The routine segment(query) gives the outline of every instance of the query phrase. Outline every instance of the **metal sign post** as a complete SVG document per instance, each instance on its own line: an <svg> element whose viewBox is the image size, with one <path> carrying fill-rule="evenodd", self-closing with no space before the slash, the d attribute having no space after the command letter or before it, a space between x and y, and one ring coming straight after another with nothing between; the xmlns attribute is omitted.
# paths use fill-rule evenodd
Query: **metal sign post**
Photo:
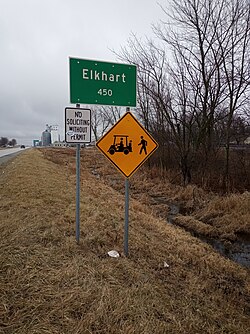
<svg viewBox="0 0 250 334"><path fill-rule="evenodd" d="M128 256L128 247L129 229L129 179L127 176L125 179L125 215L124 232L124 253L127 258ZM128 106L126 109L126 112L130 112L130 108Z"/></svg>
<svg viewBox="0 0 250 334"><path fill-rule="evenodd" d="M70 144L76 144L76 240L79 245L80 239L80 149L82 143L87 143L91 142L91 109L80 108L80 104L76 104L76 108L71 107L65 108L65 141Z"/></svg>
<svg viewBox="0 0 250 334"><path fill-rule="evenodd" d="M127 258L128 255L128 244L129 226L129 178L126 178L125 181L125 218L124 235L124 253Z"/></svg>
<svg viewBox="0 0 250 334"><path fill-rule="evenodd" d="M69 58L70 103L76 103L78 107L80 103L87 104L94 104L116 106L126 106L127 112L106 135L101 138L96 145L109 160L122 172L125 177L125 217L124 240L124 250L125 256L128 256L128 239L129 217L129 178L159 146L129 111L131 107L136 107L136 101L137 69L135 65L131 64L126 64L105 62L101 61L75 58ZM66 142L74 142L77 144L76 161L76 237L78 244L80 235L79 218L80 194L80 143L88 138L88 128L84 125L89 125L86 119L82 121L81 118L86 113L82 110L76 111L72 110L68 110L68 117L66 116L66 126L65 134Z"/></svg>
<svg viewBox="0 0 250 334"><path fill-rule="evenodd" d="M78 142L76 145L76 238L77 244L79 244L80 238L80 145ZM80 108L80 104L76 104L76 108Z"/></svg>
<svg viewBox="0 0 250 334"><path fill-rule="evenodd" d="M128 256L128 241L129 219L129 178L149 157L158 147L158 143L153 138L141 124L137 120L130 111L129 107L126 108L127 112L96 144L97 148L104 154L125 177L125 215L124 238L124 252L125 256Z"/></svg>
<svg viewBox="0 0 250 334"><path fill-rule="evenodd" d="M76 240L79 245L80 235L80 144L78 144L80 143L76 144Z"/></svg>

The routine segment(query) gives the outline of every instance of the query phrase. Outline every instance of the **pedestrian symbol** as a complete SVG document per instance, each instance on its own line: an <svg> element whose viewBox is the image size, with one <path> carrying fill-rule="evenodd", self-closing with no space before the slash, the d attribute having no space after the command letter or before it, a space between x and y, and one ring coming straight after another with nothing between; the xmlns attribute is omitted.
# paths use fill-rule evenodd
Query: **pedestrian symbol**
<svg viewBox="0 0 250 334"><path fill-rule="evenodd" d="M142 135L141 138L141 142L137 145L141 145L140 154L141 154L143 150L144 152L147 156L147 149L146 151L147 142L143 137Z"/></svg>
<svg viewBox="0 0 250 334"><path fill-rule="evenodd" d="M108 159L127 177L131 176L148 158L157 148L158 144L130 112L127 112L96 144L97 146Z"/></svg>

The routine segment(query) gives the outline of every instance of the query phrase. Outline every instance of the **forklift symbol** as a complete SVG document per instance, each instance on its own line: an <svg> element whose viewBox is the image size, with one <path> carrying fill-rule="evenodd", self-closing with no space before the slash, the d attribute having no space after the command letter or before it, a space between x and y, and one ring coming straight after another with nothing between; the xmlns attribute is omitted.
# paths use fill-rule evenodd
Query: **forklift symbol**
<svg viewBox="0 0 250 334"><path fill-rule="evenodd" d="M122 152L126 155L130 153L128 152L132 152L132 140L128 140L129 135L114 135L113 143L110 147L108 151L108 152L112 155L117 152Z"/></svg>

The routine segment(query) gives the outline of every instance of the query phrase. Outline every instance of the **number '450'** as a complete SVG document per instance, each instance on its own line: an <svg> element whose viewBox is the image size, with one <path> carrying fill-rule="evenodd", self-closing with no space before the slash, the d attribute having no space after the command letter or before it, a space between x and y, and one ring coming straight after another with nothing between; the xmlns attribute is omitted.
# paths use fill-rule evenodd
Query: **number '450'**
<svg viewBox="0 0 250 334"><path fill-rule="evenodd" d="M103 88L105 89L100 89L98 90L98 94L104 96L112 96L112 90L111 89L107 89Z"/></svg>

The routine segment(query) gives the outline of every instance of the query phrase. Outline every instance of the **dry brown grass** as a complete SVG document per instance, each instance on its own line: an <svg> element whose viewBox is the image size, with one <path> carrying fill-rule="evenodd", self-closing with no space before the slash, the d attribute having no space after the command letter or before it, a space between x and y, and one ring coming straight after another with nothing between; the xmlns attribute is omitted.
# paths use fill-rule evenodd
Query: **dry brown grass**
<svg viewBox="0 0 250 334"><path fill-rule="evenodd" d="M243 234L250 237L250 192L246 192L242 194L233 194L228 196L222 197L217 196L207 204L208 205L200 210L196 210L195 215L199 220L213 227L217 232L221 239L226 239L235 240Z"/></svg>
<svg viewBox="0 0 250 334"><path fill-rule="evenodd" d="M118 333L157 333L249 333L249 278L246 270L215 253L210 246L205 245L184 232L169 225L149 214L151 209L138 201L131 199L130 220L129 258L123 257L123 238L124 196L104 183L95 175L84 168L85 150L82 154L81 187L81 234L80 245L76 245L74 233L75 207L75 197L74 150L65 150L39 151L34 149L25 152L6 167L0 178L1 193L0 212L1 246L0 269L0 332L6 334L35 334ZM118 250L122 256L117 259L109 258L106 253L112 249ZM44 156L56 160L57 164L44 158ZM118 178L116 182L121 182L121 189L125 181ZM164 267L164 260L169 264L169 268Z"/></svg>
<svg viewBox="0 0 250 334"><path fill-rule="evenodd" d="M203 223L200 221L190 216L176 216L178 217L174 218L174 223L178 225L179 226L183 227L187 230L192 232L196 232L197 235L213 238L217 238L218 236L217 232L216 234L216 229L211 226L211 225Z"/></svg>
<svg viewBox="0 0 250 334"><path fill-rule="evenodd" d="M242 194L235 194L219 196L211 192L206 192L194 185L189 185L185 188L171 184L165 179L158 175L156 167L148 168L146 163L142 168L133 175L131 179L131 189L130 193L132 197L147 205L148 212L154 213L159 217L166 218L169 210L169 203L177 203L180 207L180 213L188 216L178 215L175 223L193 232L197 235L200 234L207 237L231 241L240 240L243 234L247 239L250 233L250 193L246 192ZM124 181L122 175L116 171L103 155L94 149L87 149L82 155L82 164L88 168L96 177L101 179L108 185L122 193L124 192ZM53 149L46 153L50 159L54 159Z"/></svg>
<svg viewBox="0 0 250 334"><path fill-rule="evenodd" d="M244 192L246 193L236 195L234 194L223 197L216 196L211 200L205 203L203 207L194 209L191 215L186 216L178 215L174 220L175 224L195 233L197 235L228 241L233 241L250 240L250 192Z"/></svg>

